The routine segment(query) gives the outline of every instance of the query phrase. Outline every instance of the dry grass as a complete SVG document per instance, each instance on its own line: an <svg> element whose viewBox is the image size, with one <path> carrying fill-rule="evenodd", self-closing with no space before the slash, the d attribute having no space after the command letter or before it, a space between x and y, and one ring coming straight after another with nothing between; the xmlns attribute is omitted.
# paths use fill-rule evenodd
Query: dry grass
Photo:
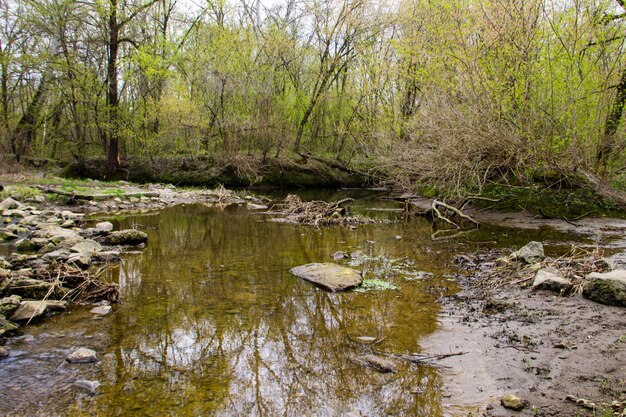
<svg viewBox="0 0 626 417"><path fill-rule="evenodd" d="M453 197L462 196L470 190L480 190L487 181L512 176L522 180L527 171L525 168L536 166L539 153L529 138L531 134L523 131L516 123L503 119L500 113L489 100L481 97L469 97L464 103L443 94L435 94L424 101L410 128L408 136L405 142L390 141L387 152L379 156L385 165L383 169L389 174L390 180L405 189L418 189L422 186L436 187L436 193Z"/></svg>

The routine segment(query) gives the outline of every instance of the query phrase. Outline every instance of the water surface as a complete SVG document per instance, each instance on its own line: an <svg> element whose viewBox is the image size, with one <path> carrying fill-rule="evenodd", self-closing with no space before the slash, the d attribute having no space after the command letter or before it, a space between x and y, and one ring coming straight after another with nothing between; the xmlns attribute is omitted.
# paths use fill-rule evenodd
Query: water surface
<svg viewBox="0 0 626 417"><path fill-rule="evenodd" d="M108 275L121 285L124 303L115 306L112 315L94 319L86 308L78 308L23 330L25 336L10 342L11 358L0 363L0 415L88 415L153 416L240 415L295 416L377 415L443 416L441 379L436 368L396 361L397 373L381 374L357 364L353 358L373 351L397 354L421 353L420 342L438 329L438 297L455 292L452 259L456 254L504 244L521 245L533 238L556 243L565 238L546 230L517 232L513 230L486 228L454 239L433 240L431 224L420 219L348 228L338 227L314 228L266 221L267 216L250 212L242 207L211 207L193 205L172 207L156 213L115 218L116 227L141 229L149 234L149 243L144 250L126 256ZM332 261L332 254L339 250L349 253L360 249L370 260L357 266L370 276L385 279L399 286L399 290L330 294L292 276L288 269L305 263ZM354 206L363 213L396 219L396 203L382 203L371 196L358 200ZM97 350L100 360L96 365L68 365L63 358L79 346ZM80 378L101 381L100 394L91 396L72 384ZM430 278L410 279L415 271L433 272ZM358 337L376 338L379 342L372 346Z"/></svg>

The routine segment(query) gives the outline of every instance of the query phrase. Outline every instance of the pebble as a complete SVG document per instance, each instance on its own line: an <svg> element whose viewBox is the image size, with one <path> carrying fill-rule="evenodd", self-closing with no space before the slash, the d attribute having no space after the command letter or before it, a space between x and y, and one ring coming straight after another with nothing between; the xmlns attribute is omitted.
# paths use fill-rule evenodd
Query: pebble
<svg viewBox="0 0 626 417"><path fill-rule="evenodd" d="M96 362L97 359L96 352L90 349L84 348L80 348L67 356L66 360L71 363L91 363Z"/></svg>
<svg viewBox="0 0 626 417"><path fill-rule="evenodd" d="M98 393L98 387L102 384L98 381L94 381L81 379L82 380L77 380L74 384L74 385L87 391L91 394L94 395Z"/></svg>
<svg viewBox="0 0 626 417"><path fill-rule="evenodd" d="M501 403L504 408L510 409L516 411L520 411L526 407L527 402L519 397L513 394L509 394L501 397Z"/></svg>
<svg viewBox="0 0 626 417"><path fill-rule="evenodd" d="M111 306L99 306L91 309L90 312L91 313L102 316L109 314L111 312L112 308Z"/></svg>

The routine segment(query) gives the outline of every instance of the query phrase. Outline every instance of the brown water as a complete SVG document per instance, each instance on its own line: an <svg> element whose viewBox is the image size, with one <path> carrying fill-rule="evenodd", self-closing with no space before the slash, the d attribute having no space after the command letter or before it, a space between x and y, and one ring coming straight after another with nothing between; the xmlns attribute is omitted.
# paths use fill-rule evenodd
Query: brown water
<svg viewBox="0 0 626 417"><path fill-rule="evenodd" d="M436 368L397 361L397 373L383 374L356 364L352 358L374 351L400 354L421 353L420 342L438 329L439 296L456 292L452 256L484 247L523 244L532 239L557 242L564 239L546 230L535 232L485 228L455 239L432 241L430 224L422 220L363 226L354 230L336 227L319 229L267 221L267 217L236 207L217 208L194 205L173 207L156 214L116 218L117 227L136 227L149 234L149 245L138 253L125 256L119 268L112 270L110 276L120 284L125 301L104 318L93 318L86 308L77 308L24 330L24 336L9 342L11 357L0 363L0 415L100 415L141 416L256 415L319 416L360 415L436 416L448 414L442 405L441 379ZM369 256L355 267L366 271L368 277L384 280L399 287L394 290L329 294L292 276L288 269L304 263L331 261L333 252L341 250L349 253L359 249ZM64 363L65 356L80 346L97 350L100 361L96 364L72 365ZM354 204L363 213L395 218L394 212L366 210L374 205L385 210L397 205L366 198ZM79 379L99 380L102 384L98 395L92 396L72 384ZM434 277L414 279L416 270L433 272ZM381 340L374 347L357 339L364 336Z"/></svg>

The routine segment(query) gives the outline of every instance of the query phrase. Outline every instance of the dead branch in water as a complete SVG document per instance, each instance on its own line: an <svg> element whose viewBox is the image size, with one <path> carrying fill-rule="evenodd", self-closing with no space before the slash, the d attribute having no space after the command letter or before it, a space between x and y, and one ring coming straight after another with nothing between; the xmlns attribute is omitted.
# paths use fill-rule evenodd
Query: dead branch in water
<svg viewBox="0 0 626 417"><path fill-rule="evenodd" d="M351 198L347 198L337 201L328 203L321 201L315 201L305 202L295 195L288 195L282 203L278 204L271 209L269 213L279 214L285 217L289 222L314 226L333 225L351 225L373 223L377 220L361 216L349 216L347 209L343 206L355 200Z"/></svg>
<svg viewBox="0 0 626 417"><path fill-rule="evenodd" d="M461 227L447 218L443 216L438 208L441 207L446 209L452 212L462 219L470 222L479 227L479 222L470 216L462 212L462 211L455 207L446 203L434 199L431 206L433 210L436 214L438 218L447 222L453 225L457 228Z"/></svg>
<svg viewBox="0 0 626 417"><path fill-rule="evenodd" d="M434 354L430 355L426 354L419 354L409 355L397 354L374 350L373 353L379 355L401 360L416 364L426 364L433 365L432 361L438 361L450 357L458 356L466 354L468 352L456 352L445 354Z"/></svg>

